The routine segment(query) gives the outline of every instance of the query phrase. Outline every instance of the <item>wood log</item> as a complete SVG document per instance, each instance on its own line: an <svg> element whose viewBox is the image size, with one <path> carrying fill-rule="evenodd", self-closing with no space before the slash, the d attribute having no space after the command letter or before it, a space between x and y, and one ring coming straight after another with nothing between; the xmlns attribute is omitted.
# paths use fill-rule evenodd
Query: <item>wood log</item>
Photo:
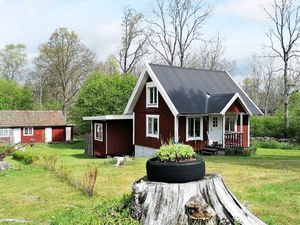
<svg viewBox="0 0 300 225"><path fill-rule="evenodd" d="M239 224L244 225L267 225L254 215L242 204L238 200L225 185L220 175L216 174L207 174L202 180L185 183L164 183L147 181L146 176L133 184L132 189L133 190L131 212L132 217L140 221L145 225L167 225L179 224L183 225L192 224L210 225L231 224L235 225Z"/></svg>

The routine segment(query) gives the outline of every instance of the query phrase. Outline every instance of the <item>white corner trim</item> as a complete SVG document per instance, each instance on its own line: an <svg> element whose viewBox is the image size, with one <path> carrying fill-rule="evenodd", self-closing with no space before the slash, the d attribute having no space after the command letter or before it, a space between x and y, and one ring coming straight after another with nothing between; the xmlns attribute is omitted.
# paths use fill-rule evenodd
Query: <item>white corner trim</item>
<svg viewBox="0 0 300 225"><path fill-rule="evenodd" d="M160 122L159 115L150 114L146 114L146 137L150 137L159 139L160 129L160 125L159 127ZM158 120L157 123L157 130L158 130L157 134L149 134L148 131L148 119L150 118L154 118Z"/></svg>
<svg viewBox="0 0 300 225"><path fill-rule="evenodd" d="M203 116L199 117L200 116L187 116L186 119L186 139L187 143L189 141L203 140ZM191 139L188 135L188 119L191 118L200 118L200 137L191 137Z"/></svg>
<svg viewBox="0 0 300 225"><path fill-rule="evenodd" d="M174 140L176 144L179 140L179 123L178 118L179 120L178 116L174 116Z"/></svg>
<svg viewBox="0 0 300 225"><path fill-rule="evenodd" d="M233 78L230 74L230 73L226 71L226 73L230 78L237 86L245 95L250 101L258 110L263 116L264 114L259 108L252 100L247 94L241 87ZM252 113L250 110L251 114L252 116ZM240 99L242 100L241 97ZM246 104L245 106L247 107Z"/></svg>
<svg viewBox="0 0 300 225"><path fill-rule="evenodd" d="M132 142L134 146L135 144L135 112L133 112L133 125L132 123L133 128L132 126L133 130L132 137Z"/></svg>
<svg viewBox="0 0 300 225"><path fill-rule="evenodd" d="M108 130L107 126L108 124L109 123L105 122L105 151L107 156L108 152L108 144L107 146L108 141L107 128Z"/></svg>
<svg viewBox="0 0 300 225"><path fill-rule="evenodd" d="M243 106L246 110L248 114L252 115L251 111L249 110L247 106L242 99L238 93L235 93L233 97L231 99L223 109L221 112L221 113L223 116L235 101L237 99L241 101L239 102L241 102Z"/></svg>

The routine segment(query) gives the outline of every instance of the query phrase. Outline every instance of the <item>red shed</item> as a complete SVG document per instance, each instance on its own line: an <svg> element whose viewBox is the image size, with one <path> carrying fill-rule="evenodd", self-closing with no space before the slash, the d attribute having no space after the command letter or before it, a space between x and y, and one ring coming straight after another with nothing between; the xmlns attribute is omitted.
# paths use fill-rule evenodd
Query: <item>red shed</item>
<svg viewBox="0 0 300 225"><path fill-rule="evenodd" d="M63 142L72 140L72 125L67 125L65 117L61 111L50 111L52 110L44 111L20 110L0 110L0 142L10 144L22 143L22 144L31 142L40 143L47 142L45 143L56 142Z"/></svg>
<svg viewBox="0 0 300 225"><path fill-rule="evenodd" d="M104 116L85 117L82 119L86 120L91 121L91 133L93 137L92 146L93 151L93 155L97 157L105 157L109 155L111 156L122 155L132 155L134 148L132 143L133 137L133 115L108 115Z"/></svg>

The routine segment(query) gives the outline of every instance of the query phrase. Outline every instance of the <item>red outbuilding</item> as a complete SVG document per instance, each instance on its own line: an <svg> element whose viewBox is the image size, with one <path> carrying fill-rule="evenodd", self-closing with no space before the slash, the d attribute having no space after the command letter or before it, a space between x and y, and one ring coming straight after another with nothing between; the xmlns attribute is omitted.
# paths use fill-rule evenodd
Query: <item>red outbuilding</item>
<svg viewBox="0 0 300 225"><path fill-rule="evenodd" d="M66 142L72 140L72 125L67 125L65 117L61 111L40 111L18 110L0 110L0 142L5 143L13 144L20 143L24 144L33 142L34 143L47 143Z"/></svg>

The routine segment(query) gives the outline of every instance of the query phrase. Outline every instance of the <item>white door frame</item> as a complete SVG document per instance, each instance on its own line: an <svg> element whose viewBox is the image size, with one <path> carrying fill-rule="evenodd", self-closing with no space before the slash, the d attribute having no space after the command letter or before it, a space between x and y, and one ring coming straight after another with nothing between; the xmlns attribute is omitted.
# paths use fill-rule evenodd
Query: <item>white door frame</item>
<svg viewBox="0 0 300 225"><path fill-rule="evenodd" d="M209 115L209 124L208 128L209 138L213 141L217 141L219 145L220 144L223 144L223 116L221 115ZM217 127L213 127L213 118L216 117L218 118ZM211 144L213 143L208 143Z"/></svg>

